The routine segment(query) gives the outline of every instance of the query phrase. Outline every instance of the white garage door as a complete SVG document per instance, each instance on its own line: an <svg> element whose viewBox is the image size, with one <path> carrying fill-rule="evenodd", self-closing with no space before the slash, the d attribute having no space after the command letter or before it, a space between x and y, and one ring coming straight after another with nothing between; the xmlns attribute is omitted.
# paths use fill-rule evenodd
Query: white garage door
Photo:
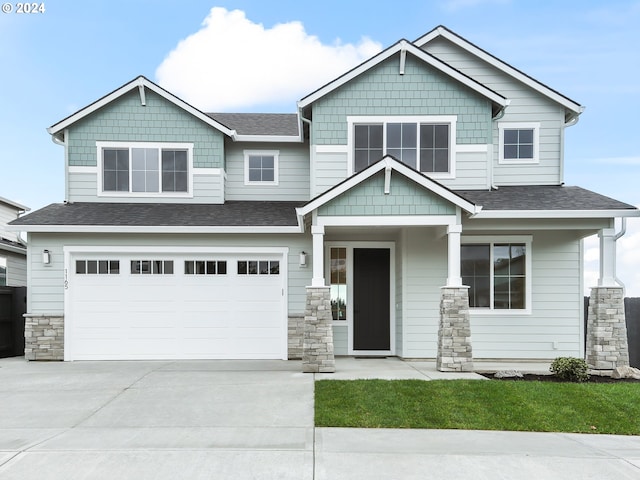
<svg viewBox="0 0 640 480"><path fill-rule="evenodd" d="M282 254L211 254L75 253L70 255L67 278L65 359L253 359L286 358L285 267Z"/></svg>

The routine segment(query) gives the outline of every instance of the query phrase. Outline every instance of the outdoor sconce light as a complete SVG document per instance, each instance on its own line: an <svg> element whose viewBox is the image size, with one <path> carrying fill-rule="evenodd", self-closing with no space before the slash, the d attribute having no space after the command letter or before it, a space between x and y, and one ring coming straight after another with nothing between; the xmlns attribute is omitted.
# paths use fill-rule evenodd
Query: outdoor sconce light
<svg viewBox="0 0 640 480"><path fill-rule="evenodd" d="M51 254L49 250L45 249L42 253L42 263L45 265L49 265L51 262Z"/></svg>
<svg viewBox="0 0 640 480"><path fill-rule="evenodd" d="M307 258L307 254L303 251L302 251L299 256L299 265L302 267L306 266Z"/></svg>

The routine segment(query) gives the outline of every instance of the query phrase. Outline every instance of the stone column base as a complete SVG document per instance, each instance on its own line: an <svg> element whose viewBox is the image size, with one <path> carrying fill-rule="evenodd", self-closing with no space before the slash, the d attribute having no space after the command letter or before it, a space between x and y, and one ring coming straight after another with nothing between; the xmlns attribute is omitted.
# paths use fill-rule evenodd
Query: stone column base
<svg viewBox="0 0 640 480"><path fill-rule="evenodd" d="M25 314L25 359L31 361L64 361L64 317L60 315L30 314Z"/></svg>
<svg viewBox="0 0 640 480"><path fill-rule="evenodd" d="M465 372L474 370L472 351L469 310L468 287L463 286L459 287L442 287L441 291L440 314L440 320L438 332L438 344L436 366L438 371Z"/></svg>
<svg viewBox="0 0 640 480"><path fill-rule="evenodd" d="M629 355L623 292L623 287L592 287L589 303L587 326L587 342L585 355L587 363L592 370L609 373L618 367L629 366Z"/></svg>
<svg viewBox="0 0 640 480"><path fill-rule="evenodd" d="M302 371L306 373L335 373L335 364L330 293L330 287L307 287L306 307L304 321L304 330L302 360Z"/></svg>

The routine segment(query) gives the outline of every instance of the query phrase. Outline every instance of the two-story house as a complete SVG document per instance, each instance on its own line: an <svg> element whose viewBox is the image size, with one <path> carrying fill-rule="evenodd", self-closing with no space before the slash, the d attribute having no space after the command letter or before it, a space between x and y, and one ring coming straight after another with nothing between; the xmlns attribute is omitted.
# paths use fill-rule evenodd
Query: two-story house
<svg viewBox="0 0 640 480"><path fill-rule="evenodd" d="M563 153L564 130L576 123L584 107L502 61L442 26L411 42L402 40L301 99L294 114L205 113L143 77L138 77L47 129L64 151L65 203L53 204L13 222L14 228L29 232L29 289L26 357L32 359L301 358L306 370L332 370L333 355L393 355L405 358L437 358L439 369L473 369L472 359L543 359L586 355L583 298L583 238L598 233L601 239L601 273L593 311L610 309L622 292L615 277L615 219L639 215L635 207L581 188L564 186ZM606 349L608 355L591 361L606 369L624 361L626 339Z"/></svg>
<svg viewBox="0 0 640 480"><path fill-rule="evenodd" d="M7 224L16 219L22 214L30 210L28 207L14 201L0 197L0 286L26 286L27 282L27 270L26 268L27 248L25 244L16 232L8 229Z"/></svg>

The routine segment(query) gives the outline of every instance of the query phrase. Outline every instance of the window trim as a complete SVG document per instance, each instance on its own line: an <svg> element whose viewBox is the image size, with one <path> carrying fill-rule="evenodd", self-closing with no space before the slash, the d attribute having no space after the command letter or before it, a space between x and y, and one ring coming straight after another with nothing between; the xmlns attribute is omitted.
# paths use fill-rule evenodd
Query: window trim
<svg viewBox="0 0 640 480"><path fill-rule="evenodd" d="M420 172L430 178L439 179L456 179L456 159L457 135L456 133L457 115L401 115L399 116L347 116L347 121L348 127L347 134L348 176L354 175L355 169L355 160L354 156L355 144L355 125L360 124L383 124L383 155L387 155L387 124L392 123L437 124L449 124L449 153L450 159L449 172ZM417 152L417 161L419 161L419 155L420 149L418 144L420 133L418 128L417 136L418 140L416 144ZM420 171L419 164L417 170Z"/></svg>
<svg viewBox="0 0 640 480"><path fill-rule="evenodd" d="M244 186L277 186L279 183L279 150L243 150L244 160ZM274 160L274 181L251 181L249 178L249 158L252 156L273 156Z"/></svg>
<svg viewBox="0 0 640 480"><path fill-rule="evenodd" d="M193 163L193 143L157 142L130 142L108 141L96 141L98 173L97 171L97 197L111 197L164 198L193 198L193 176L194 172ZM159 150L159 188L160 192L132 192L132 148L154 148ZM129 192L107 191L103 191L103 148L114 148L129 149ZM174 150L187 150L187 192L162 192L162 150Z"/></svg>
<svg viewBox="0 0 640 480"><path fill-rule="evenodd" d="M539 141L540 123L534 122L498 122L499 137L498 150L499 154L498 163L507 165L512 164L539 164ZM504 159L504 130L517 130L533 129L533 158L529 159Z"/></svg>
<svg viewBox="0 0 640 480"><path fill-rule="evenodd" d="M532 315L532 260L533 256L532 245L533 236L529 235L501 236L471 236L461 235L461 245L480 244L488 244L490 247L490 264L491 268L490 283L490 307L469 307L470 314L491 315ZM512 244L515 243L525 244L526 251L525 266L525 287L526 289L525 300L526 309L494 309L494 281L493 258L493 247L497 244L504 244L506 243Z"/></svg>

